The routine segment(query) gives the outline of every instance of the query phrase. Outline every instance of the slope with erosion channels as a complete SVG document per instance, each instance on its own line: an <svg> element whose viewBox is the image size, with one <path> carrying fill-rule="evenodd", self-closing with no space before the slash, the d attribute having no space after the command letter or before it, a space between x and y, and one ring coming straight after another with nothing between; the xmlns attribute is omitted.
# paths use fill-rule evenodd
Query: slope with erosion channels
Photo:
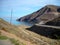
<svg viewBox="0 0 60 45"><path fill-rule="evenodd" d="M33 12L33 13L26 16L22 17L16 20L21 21L25 21L29 22L38 23L43 22L43 24L56 18L60 15L60 6L50 5L48 5L44 7L35 12Z"/></svg>

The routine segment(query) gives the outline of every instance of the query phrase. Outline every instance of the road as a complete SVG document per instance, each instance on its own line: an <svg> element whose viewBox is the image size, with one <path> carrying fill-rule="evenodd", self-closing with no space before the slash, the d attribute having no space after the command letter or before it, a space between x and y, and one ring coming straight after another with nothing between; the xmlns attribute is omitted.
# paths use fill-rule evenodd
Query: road
<svg viewBox="0 0 60 45"><path fill-rule="evenodd" d="M58 29L60 29L60 26L53 26L47 25L43 25L35 24L38 26L44 27L48 27Z"/></svg>

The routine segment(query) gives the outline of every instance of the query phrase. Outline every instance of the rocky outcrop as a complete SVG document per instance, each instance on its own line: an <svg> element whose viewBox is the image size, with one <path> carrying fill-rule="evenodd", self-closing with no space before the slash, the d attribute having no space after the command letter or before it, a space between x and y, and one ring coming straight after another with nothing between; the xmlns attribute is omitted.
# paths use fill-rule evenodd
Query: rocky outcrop
<svg viewBox="0 0 60 45"><path fill-rule="evenodd" d="M43 25L44 26L33 25L32 27L28 28L27 29L34 32L43 36L45 36L49 38L55 39L59 39L55 36L60 36L60 29L59 29L52 27L45 26Z"/></svg>
<svg viewBox="0 0 60 45"><path fill-rule="evenodd" d="M56 18L60 15L60 6L50 5L48 5L44 7L35 12L33 12L33 13L23 17L19 18L18 21L24 21L36 23L40 23L41 21L44 22L43 24Z"/></svg>

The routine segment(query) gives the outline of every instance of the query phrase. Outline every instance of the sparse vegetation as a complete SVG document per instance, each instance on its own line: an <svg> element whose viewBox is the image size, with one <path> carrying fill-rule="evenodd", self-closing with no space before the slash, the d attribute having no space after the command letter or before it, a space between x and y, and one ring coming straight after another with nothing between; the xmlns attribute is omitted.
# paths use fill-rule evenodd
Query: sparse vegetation
<svg viewBox="0 0 60 45"><path fill-rule="evenodd" d="M8 37L0 35L0 40L4 40L8 39Z"/></svg>
<svg viewBox="0 0 60 45"><path fill-rule="evenodd" d="M4 40L8 39L15 45L27 45L22 42L20 42L17 40L12 38L8 38L7 36L0 35L0 40Z"/></svg>
<svg viewBox="0 0 60 45"><path fill-rule="evenodd" d="M24 43L20 42L19 41L12 38L10 38L10 40L13 44L18 45L26 45Z"/></svg>
<svg viewBox="0 0 60 45"><path fill-rule="evenodd" d="M19 44L18 40L16 40L12 38L10 40L13 44L18 45L19 45Z"/></svg>

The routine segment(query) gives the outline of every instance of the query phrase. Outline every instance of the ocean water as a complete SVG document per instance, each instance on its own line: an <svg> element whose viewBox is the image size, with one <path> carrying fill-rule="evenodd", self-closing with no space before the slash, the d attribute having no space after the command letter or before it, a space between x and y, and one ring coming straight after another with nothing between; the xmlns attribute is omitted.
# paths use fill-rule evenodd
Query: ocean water
<svg viewBox="0 0 60 45"><path fill-rule="evenodd" d="M16 18L12 18L12 20L9 18L3 18L4 20L12 24L13 25L25 25L32 26L34 24L26 22L22 22L16 21L17 19Z"/></svg>

